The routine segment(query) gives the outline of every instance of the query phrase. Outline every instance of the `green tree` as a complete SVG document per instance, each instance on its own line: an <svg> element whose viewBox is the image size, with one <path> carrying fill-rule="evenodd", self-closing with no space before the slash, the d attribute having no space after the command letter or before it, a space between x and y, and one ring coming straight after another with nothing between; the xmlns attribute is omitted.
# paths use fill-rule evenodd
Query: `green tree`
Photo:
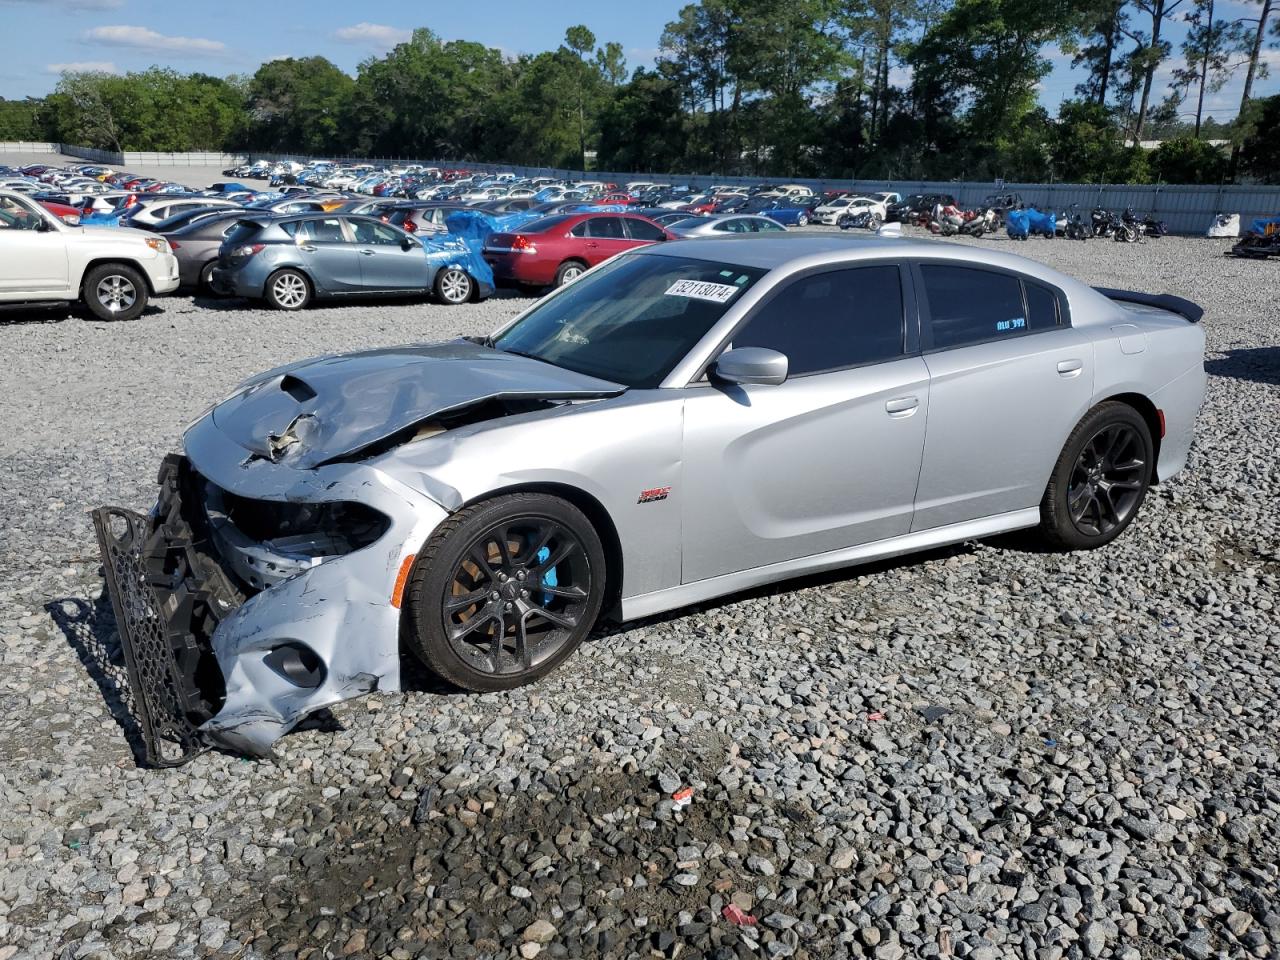
<svg viewBox="0 0 1280 960"><path fill-rule="evenodd" d="M1218 148L1197 137L1184 137L1164 141L1150 154L1149 163L1154 177L1164 182L1179 184L1210 184L1223 182L1228 166L1228 157Z"/></svg>
<svg viewBox="0 0 1280 960"><path fill-rule="evenodd" d="M1182 45L1185 63L1174 72L1174 86L1178 100L1184 100L1192 89L1196 90L1196 102L1194 136L1199 137L1202 130L1205 94L1219 91L1229 78L1230 58L1240 45L1239 25L1217 17L1216 0L1194 0L1195 8L1187 17L1188 31Z"/></svg>
<svg viewBox="0 0 1280 960"><path fill-rule="evenodd" d="M1250 132L1241 145L1240 162L1245 171L1265 183L1280 183L1280 94L1267 98L1252 100L1249 106L1250 115L1248 119Z"/></svg>
<svg viewBox="0 0 1280 960"><path fill-rule="evenodd" d="M237 146L269 152L319 154L344 151L348 145L343 123L354 91L353 79L322 56L273 60L260 66L248 83L246 120L236 135Z"/></svg>
<svg viewBox="0 0 1280 960"><path fill-rule="evenodd" d="M0 97L0 141L34 140L39 139L40 133L37 111L42 102L32 98L21 100L7 100Z"/></svg>
<svg viewBox="0 0 1280 960"><path fill-rule="evenodd" d="M683 128L679 84L659 73L639 68L629 83L619 88L600 116L599 167L606 170L660 171L665 172L676 170L684 159Z"/></svg>

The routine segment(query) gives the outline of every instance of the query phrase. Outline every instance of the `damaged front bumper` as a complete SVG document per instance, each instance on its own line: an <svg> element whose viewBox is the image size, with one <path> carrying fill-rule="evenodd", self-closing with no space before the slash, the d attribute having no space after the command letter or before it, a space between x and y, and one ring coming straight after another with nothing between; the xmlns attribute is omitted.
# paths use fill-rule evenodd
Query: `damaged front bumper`
<svg viewBox="0 0 1280 960"><path fill-rule="evenodd" d="M94 513L111 598L143 737L144 761L160 767L184 763L211 745L253 756L270 756L273 742L313 711L357 695L400 688L399 591L415 552L448 513L436 503L364 463L335 464L314 470L299 470L261 460L245 461L245 454L206 420L187 435L188 458L168 457L160 472L161 495L150 516L104 506ZM257 529L282 518L307 517L346 528L325 530ZM260 523L255 520L254 505L262 507Z"/></svg>

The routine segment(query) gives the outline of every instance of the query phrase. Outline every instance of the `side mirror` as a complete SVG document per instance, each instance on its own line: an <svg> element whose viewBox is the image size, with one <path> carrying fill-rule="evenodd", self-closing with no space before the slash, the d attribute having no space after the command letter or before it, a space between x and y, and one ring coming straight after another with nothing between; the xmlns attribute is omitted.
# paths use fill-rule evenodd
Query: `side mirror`
<svg viewBox="0 0 1280 960"><path fill-rule="evenodd" d="M401 241L401 247L403 251L408 251L420 245L415 239L405 236Z"/></svg>
<svg viewBox="0 0 1280 960"><path fill-rule="evenodd" d="M739 384L780 385L787 379L789 362L784 354L770 349L758 347L741 347L723 353L708 371L712 377L723 382Z"/></svg>

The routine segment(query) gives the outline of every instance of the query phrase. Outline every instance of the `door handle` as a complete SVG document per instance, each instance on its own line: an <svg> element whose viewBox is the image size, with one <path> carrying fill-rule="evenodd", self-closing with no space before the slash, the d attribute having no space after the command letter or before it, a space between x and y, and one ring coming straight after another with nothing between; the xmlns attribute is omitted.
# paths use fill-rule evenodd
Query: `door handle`
<svg viewBox="0 0 1280 960"><path fill-rule="evenodd" d="M1081 359L1069 359L1057 362L1057 370L1059 374L1065 378L1072 378L1078 376L1083 369L1084 364Z"/></svg>
<svg viewBox="0 0 1280 960"><path fill-rule="evenodd" d="M910 416L915 412L919 405L918 397L908 397L898 398L887 401L885 405L886 412L892 417L899 418L904 418Z"/></svg>
<svg viewBox="0 0 1280 960"><path fill-rule="evenodd" d="M309 244L303 244L298 248L301 250L309 253L316 252L317 248L316 246Z"/></svg>
<svg viewBox="0 0 1280 960"><path fill-rule="evenodd" d="M587 242L585 245L586 248L593 249L598 247L598 244L594 242Z"/></svg>
<svg viewBox="0 0 1280 960"><path fill-rule="evenodd" d="M373 256L375 252L369 249L361 249L360 251L361 255L368 256Z"/></svg>

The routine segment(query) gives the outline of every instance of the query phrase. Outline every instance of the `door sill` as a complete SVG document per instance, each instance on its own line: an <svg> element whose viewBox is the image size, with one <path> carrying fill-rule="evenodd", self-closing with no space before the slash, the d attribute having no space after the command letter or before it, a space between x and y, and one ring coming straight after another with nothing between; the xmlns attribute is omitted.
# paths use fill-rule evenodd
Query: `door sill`
<svg viewBox="0 0 1280 960"><path fill-rule="evenodd" d="M648 616L785 579L860 564L1036 526L1040 521L1039 507L1025 509L906 534L900 536L723 575L623 599L620 605L620 619L625 621Z"/></svg>

